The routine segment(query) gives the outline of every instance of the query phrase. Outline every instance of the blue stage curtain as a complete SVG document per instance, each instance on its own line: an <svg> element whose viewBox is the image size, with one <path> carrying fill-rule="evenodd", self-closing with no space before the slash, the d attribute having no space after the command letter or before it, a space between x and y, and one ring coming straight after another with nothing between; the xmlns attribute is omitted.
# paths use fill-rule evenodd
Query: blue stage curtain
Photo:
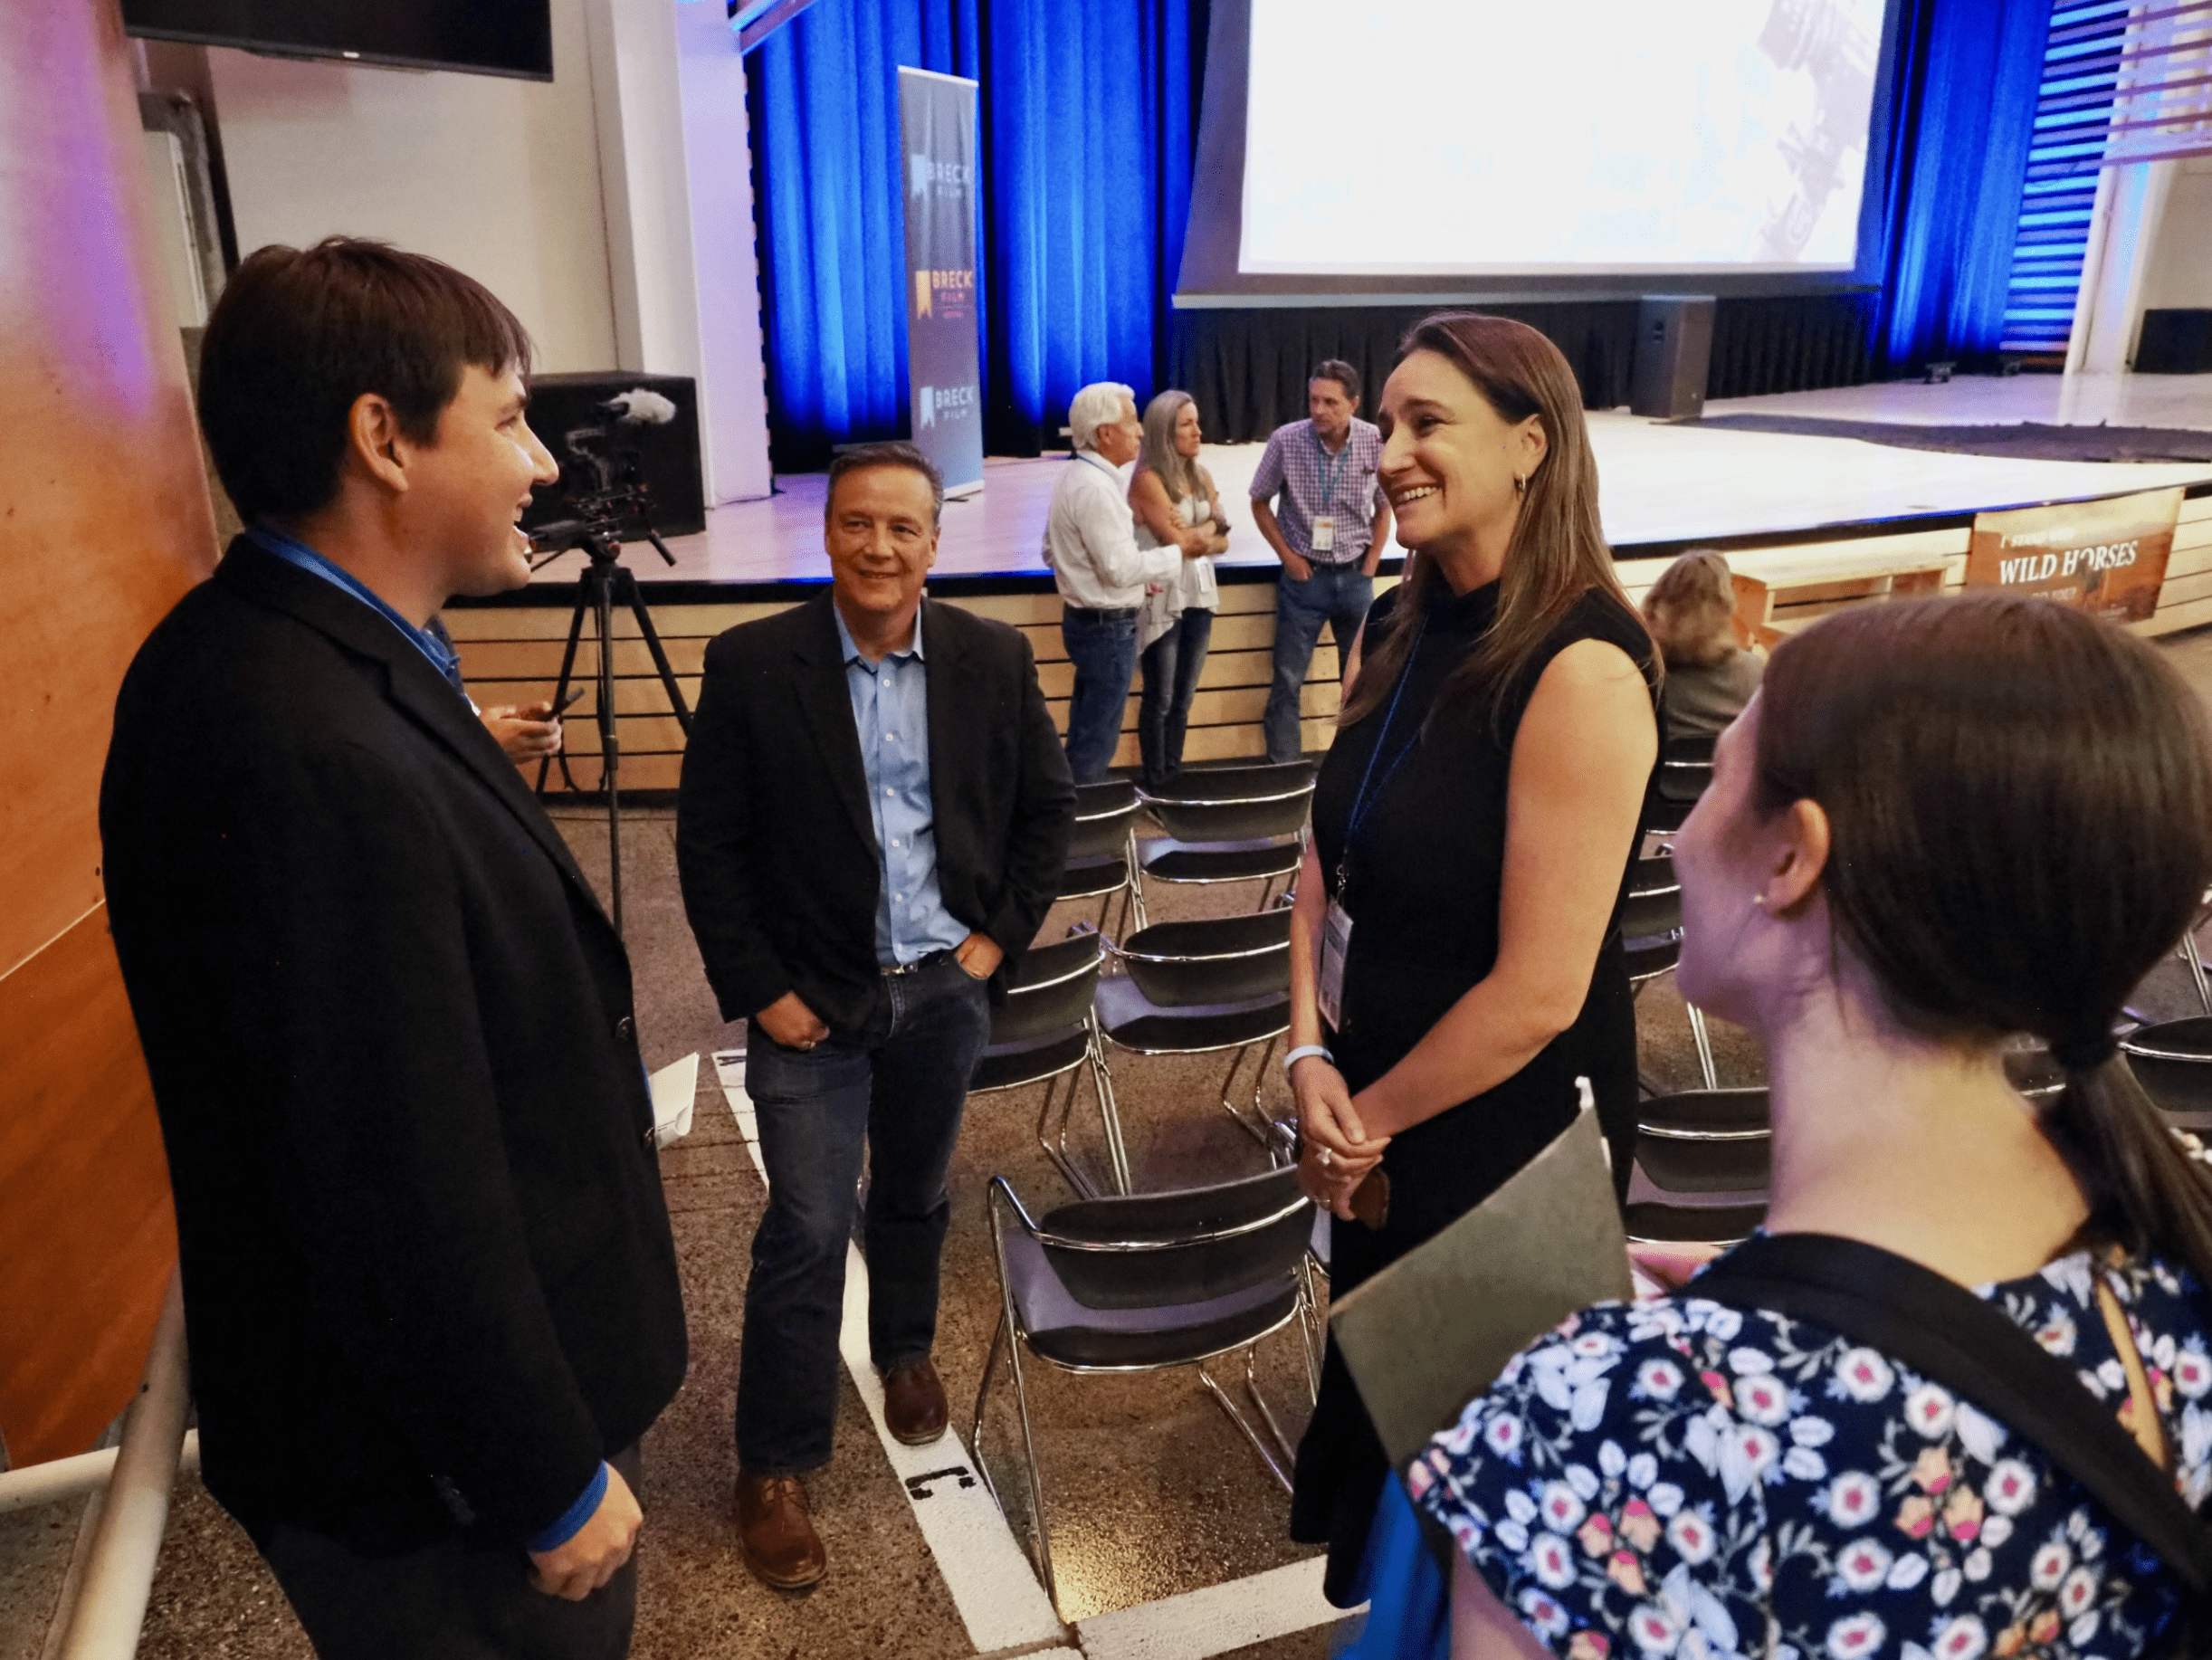
<svg viewBox="0 0 2212 1660"><path fill-rule="evenodd" d="M977 294L989 453L1031 454L1055 444L1073 392L1095 379L1122 380L1149 396L1166 364L1168 305L1187 215L1204 0L820 0L753 53L748 74L776 465L786 470L823 465L832 444L902 434L908 422L903 253L895 70L901 64L975 77L980 81L982 170Z"/></svg>
<svg viewBox="0 0 2212 1660"><path fill-rule="evenodd" d="M1877 368L1902 371L1933 359L1989 360L2000 346L2017 221L2054 0L1906 0L1899 24L1886 186L1884 265L1874 341Z"/></svg>
<svg viewBox="0 0 2212 1660"><path fill-rule="evenodd" d="M909 423L901 168L895 73L900 64L975 77L979 70L978 0L822 0L762 43L748 62L758 221L764 247L763 312L770 379L771 435L777 465L787 470L823 466L833 444L901 435Z"/></svg>

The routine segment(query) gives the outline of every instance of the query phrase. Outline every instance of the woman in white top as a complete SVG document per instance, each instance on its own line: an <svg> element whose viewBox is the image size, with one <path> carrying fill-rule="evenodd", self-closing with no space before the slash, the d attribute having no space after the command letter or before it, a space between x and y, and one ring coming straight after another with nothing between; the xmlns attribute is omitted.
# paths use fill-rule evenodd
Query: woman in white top
<svg viewBox="0 0 2212 1660"><path fill-rule="evenodd" d="M1211 558L1227 548L1227 526L1213 480L1197 460L1202 442L1198 412L1189 393L1169 389L1154 396L1144 414L1142 447L1129 494L1139 548L1178 546L1187 555L1174 579L1149 590L1138 633L1144 682L1139 713L1140 752L1145 786L1158 789L1179 773L1187 718L1208 646L1218 592Z"/></svg>

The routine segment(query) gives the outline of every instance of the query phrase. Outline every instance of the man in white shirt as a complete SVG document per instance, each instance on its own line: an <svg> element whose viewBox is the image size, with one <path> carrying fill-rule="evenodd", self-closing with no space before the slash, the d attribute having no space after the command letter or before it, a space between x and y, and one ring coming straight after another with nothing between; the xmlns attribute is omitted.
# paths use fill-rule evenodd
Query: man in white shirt
<svg viewBox="0 0 2212 1660"><path fill-rule="evenodd" d="M1098 382L1081 389L1070 405L1070 421L1076 454L1054 490L1043 550L1063 601L1063 638L1075 673L1065 738L1066 756L1076 784L1096 783L1104 778L1118 745L1138 654L1139 617L1148 586L1170 580L1185 555L1175 546L1139 550L1135 539L1125 468L1139 455L1142 431L1130 386Z"/></svg>

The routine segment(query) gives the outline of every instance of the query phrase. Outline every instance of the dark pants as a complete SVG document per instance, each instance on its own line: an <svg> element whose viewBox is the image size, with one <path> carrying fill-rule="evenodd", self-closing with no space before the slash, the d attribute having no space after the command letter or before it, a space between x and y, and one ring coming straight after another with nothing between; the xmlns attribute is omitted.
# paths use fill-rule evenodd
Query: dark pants
<svg viewBox="0 0 2212 1660"><path fill-rule="evenodd" d="M1335 567L1314 565L1310 578L1299 583L1284 572L1278 584L1272 684L1263 720L1268 761L1293 761L1301 756L1301 693L1323 624L1329 625L1341 663L1346 660L1373 598L1373 580L1361 573L1357 562Z"/></svg>
<svg viewBox="0 0 2212 1660"><path fill-rule="evenodd" d="M1064 606L1063 616L1063 643L1075 674L1067 722L1065 749L1073 780L1080 786L1105 779L1120 740L1125 710L1137 660L1138 617L1136 610L1096 611Z"/></svg>
<svg viewBox="0 0 2212 1660"><path fill-rule="evenodd" d="M531 1564L520 1546L492 1547L458 1538L395 1557L367 1557L322 1535L278 1523L259 1546L321 1660L619 1660L629 1652L635 1607L634 1556L601 1588L581 1602L570 1602L537 1589L529 1580ZM640 1487L637 1450L634 1445L608 1459L635 1493Z"/></svg>
<svg viewBox="0 0 2212 1660"><path fill-rule="evenodd" d="M768 1206L753 1239L736 1403L736 1437L740 1466L752 1474L796 1474L825 1465L832 1456L847 1245L853 1235L864 1147L871 1156L863 1246L868 1265L870 1354L881 1371L928 1358L935 1335L940 1257L950 1214L945 1178L958 1138L969 1079L988 1036L987 988L949 958L911 975L885 977L891 1013L888 1035L873 1045L831 1036L806 1053L776 1044L756 1023L749 1033L746 1074L769 1188Z"/></svg>
<svg viewBox="0 0 2212 1660"><path fill-rule="evenodd" d="M1139 738L1143 773L1148 785L1164 784L1180 771L1188 714L1208 649L1214 613L1207 609L1192 607L1183 610L1178 620L1142 653L1143 686L1139 710Z"/></svg>

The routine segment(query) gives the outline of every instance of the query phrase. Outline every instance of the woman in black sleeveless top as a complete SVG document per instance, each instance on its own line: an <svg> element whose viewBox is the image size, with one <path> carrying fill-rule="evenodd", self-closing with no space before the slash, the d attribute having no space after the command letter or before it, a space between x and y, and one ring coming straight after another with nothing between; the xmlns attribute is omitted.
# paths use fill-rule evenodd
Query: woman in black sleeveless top
<svg viewBox="0 0 2212 1660"><path fill-rule="evenodd" d="M1647 633L1619 587L1597 521L1596 477L1572 372L1545 337L1518 322L1463 313L1432 316L1411 331L1381 401L1382 477L1410 557L1405 581L1369 610L1338 739L1322 766L1293 925L1290 1075L1299 1105L1307 1189L1331 1209L1331 1288L1345 1293L1480 1203L1569 1123L1578 1109L1577 1076L1589 1077L1624 1183L1635 1111L1635 1026L1616 922L1657 747L1654 657ZM1314 1417L1299 1452L1292 1534L1330 1546L1326 1593L1348 1607L1387 1461L1333 1341ZM1368 1201L1387 1185L1379 1226Z"/></svg>

